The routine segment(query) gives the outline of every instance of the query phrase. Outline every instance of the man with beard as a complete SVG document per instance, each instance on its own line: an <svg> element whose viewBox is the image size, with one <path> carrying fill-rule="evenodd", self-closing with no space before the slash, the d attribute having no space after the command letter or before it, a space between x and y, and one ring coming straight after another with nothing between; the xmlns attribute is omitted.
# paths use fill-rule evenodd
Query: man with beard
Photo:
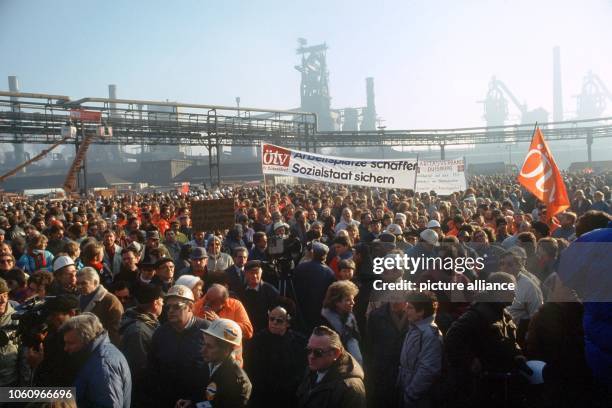
<svg viewBox="0 0 612 408"><path fill-rule="evenodd" d="M68 354L64 349L64 341L63 336L59 334L59 329L62 324L72 317L77 316L79 309L79 305L78 298L73 295L61 295L48 300L45 305L45 311L49 314L46 320L48 327L48 332L44 340L39 349L29 348L26 357L29 366L34 370L35 368L33 385L40 387L67 387L72 385L76 376L78 368L77 361Z"/></svg>

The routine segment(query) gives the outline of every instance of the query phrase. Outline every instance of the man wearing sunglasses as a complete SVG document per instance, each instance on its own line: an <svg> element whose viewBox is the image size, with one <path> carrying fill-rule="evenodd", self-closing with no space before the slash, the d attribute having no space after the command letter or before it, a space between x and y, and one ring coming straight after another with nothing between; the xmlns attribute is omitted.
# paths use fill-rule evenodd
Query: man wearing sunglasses
<svg viewBox="0 0 612 408"><path fill-rule="evenodd" d="M207 368L201 353L204 342L201 330L209 328L209 322L194 316L193 309L194 300L193 293L189 287L182 285L174 285L168 292L164 299L167 312L167 321L154 332L152 339L147 371L151 388L149 394L150 400L148 406L173 407L178 400L198 400L207 374Z"/></svg>
<svg viewBox="0 0 612 408"><path fill-rule="evenodd" d="M345 351L340 338L336 332L325 326L317 326L313 331L308 343L307 350L309 371L304 378L297 391L298 407L303 408L310 407L323 408L327 407L332 408L365 407L366 403L364 380L364 373L361 366L349 353Z"/></svg>

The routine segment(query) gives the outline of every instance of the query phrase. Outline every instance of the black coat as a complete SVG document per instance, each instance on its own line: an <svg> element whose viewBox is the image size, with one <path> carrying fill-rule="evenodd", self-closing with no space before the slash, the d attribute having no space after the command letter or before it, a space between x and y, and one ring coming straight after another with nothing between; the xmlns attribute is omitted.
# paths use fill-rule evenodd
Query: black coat
<svg viewBox="0 0 612 408"><path fill-rule="evenodd" d="M366 343L367 351L366 357L368 396L371 405L377 407L395 407L395 389L398 371L398 366L403 343L408 327L407 321L401 328L394 324L391 316L390 303L385 303L383 306L371 312L368 319Z"/></svg>
<svg viewBox="0 0 612 408"><path fill-rule="evenodd" d="M132 407L142 406L145 396L146 388L143 386L146 380L147 368L147 360L148 354L151 348L153 334L159 326L158 320L153 315L141 312L136 309L128 309L122 318L119 331L121 338L119 349L127 359L132 377Z"/></svg>
<svg viewBox="0 0 612 408"><path fill-rule="evenodd" d="M237 265L232 265L224 271L225 276L225 280L228 286L229 291L233 293L238 296L243 288L244 288L243 273L241 274L237 269Z"/></svg>
<svg viewBox="0 0 612 408"><path fill-rule="evenodd" d="M302 332L310 334L313 328L320 324L322 320L320 313L325 295L328 287L336 280L333 271L327 266L317 261L309 261L298 265L295 269L293 275L293 283L297 297L296 301L298 310L300 314L300 320Z"/></svg>
<svg viewBox="0 0 612 408"><path fill-rule="evenodd" d="M496 303L478 302L471 305L469 309L451 325L444 338L444 356L448 365L448 388L455 406L459 407L468 406L486 406L491 400L491 394L504 387L504 382L495 380L485 384L478 384L478 381L484 381L483 373L500 374L505 374L512 371L515 367L514 358L522 353L516 339L516 327L512 321L510 316L504 309L504 304ZM481 368L480 373L474 373L475 360ZM489 379L494 377L489 375Z"/></svg>
<svg viewBox="0 0 612 408"><path fill-rule="evenodd" d="M239 299L243 304L253 326L253 332L255 333L266 328L268 324L268 310L278 305L279 293L277 289L271 285L262 281L259 290L257 291L244 288L239 293Z"/></svg>
<svg viewBox="0 0 612 408"><path fill-rule="evenodd" d="M297 407L302 408L366 408L366 396L364 382L364 374L362 369L358 362L348 353L344 352L340 357L329 369L321 381L315 385L316 373L308 370L299 387L297 392L298 402Z"/></svg>
<svg viewBox="0 0 612 408"><path fill-rule="evenodd" d="M152 400L149 406L172 407L180 399L197 400L202 393L202 385L206 379L207 367L202 357L203 338L202 329L208 328L210 322L195 317L194 324L180 333L167 323L160 326L153 335L148 361L147 371L149 382L149 396Z"/></svg>
<svg viewBox="0 0 612 408"><path fill-rule="evenodd" d="M233 408L246 407L251 396L252 386L247 374L239 367L230 356L215 370L211 377L208 365L206 365L205 376L203 384L204 393L199 400L209 401L213 408Z"/></svg>
<svg viewBox="0 0 612 408"><path fill-rule="evenodd" d="M284 336L274 335L266 329L259 332L252 340L247 348L245 356L245 368L253 384L253 393L250 404L251 407L293 407L297 404L296 395L296 390L302 379L307 360L305 349L308 340L300 334L291 330L287 331Z"/></svg>
<svg viewBox="0 0 612 408"><path fill-rule="evenodd" d="M79 362L68 354L64 349L64 344L63 335L56 332L50 332L46 337L43 343L44 351L44 357L41 363L35 371L34 380L34 385L40 387L69 387L73 384L79 369Z"/></svg>

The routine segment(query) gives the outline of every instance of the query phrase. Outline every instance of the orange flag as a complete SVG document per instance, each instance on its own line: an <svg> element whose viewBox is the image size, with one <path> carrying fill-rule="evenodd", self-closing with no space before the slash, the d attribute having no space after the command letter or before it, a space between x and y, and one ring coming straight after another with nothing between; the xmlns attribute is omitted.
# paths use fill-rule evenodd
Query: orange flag
<svg viewBox="0 0 612 408"><path fill-rule="evenodd" d="M547 206L547 219L551 219L555 215L567 209L570 205L565 185L559 170L557 166L540 129L536 127L529 151L526 157L518 178L519 183L522 185L536 197Z"/></svg>

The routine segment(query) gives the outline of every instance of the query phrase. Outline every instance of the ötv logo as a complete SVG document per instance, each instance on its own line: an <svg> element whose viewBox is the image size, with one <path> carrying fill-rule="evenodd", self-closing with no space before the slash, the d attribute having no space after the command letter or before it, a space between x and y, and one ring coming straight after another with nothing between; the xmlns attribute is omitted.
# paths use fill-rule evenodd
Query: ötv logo
<svg viewBox="0 0 612 408"><path fill-rule="evenodd" d="M286 167L288 168L290 160L291 153L287 150L276 146L270 145L264 145L263 154L263 164L266 165Z"/></svg>

